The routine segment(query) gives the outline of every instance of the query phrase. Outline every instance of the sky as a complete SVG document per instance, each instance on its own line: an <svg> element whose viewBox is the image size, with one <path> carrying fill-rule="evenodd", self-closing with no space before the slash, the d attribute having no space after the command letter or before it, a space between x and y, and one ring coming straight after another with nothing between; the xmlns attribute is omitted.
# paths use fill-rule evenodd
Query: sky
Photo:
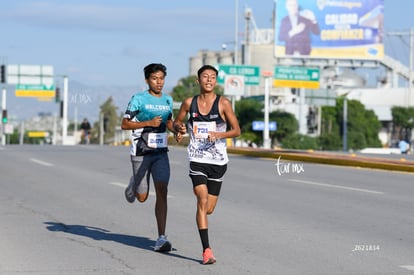
<svg viewBox="0 0 414 275"><path fill-rule="evenodd" d="M72 81L76 81L89 86L98 86L113 85L146 88L142 69L146 64L157 62L167 65L166 87L173 88L181 78L189 76L189 58L196 55L201 50L221 50L222 44L226 42L229 50L233 50L235 38L235 8L237 2L238 32L237 36L239 42L243 40L244 30L244 9L251 8L257 28L271 28L274 0L211 0L207 1L187 0L161 0L155 1L124 0L0 0L0 7L0 63L5 64L52 65L57 79L64 74ZM408 32L414 25L414 0L385 0L385 14L384 18L385 32ZM395 41L386 45L385 52L404 63L408 62L407 50L409 43L408 36L398 37L389 35L389 39Z"/></svg>
<svg viewBox="0 0 414 275"><path fill-rule="evenodd" d="M235 0L212 0L208 1L180 0L172 1L110 0L1 0L0 5L0 16L2 39L0 46L0 59L9 64L52 65L56 75L66 75L71 79L93 86L106 85L139 85L143 83L142 69L147 63L158 62L165 64L168 69L167 86L174 86L180 78L188 76L189 70L189 58L196 55L201 49L220 50L223 43L227 43L229 51L234 47L235 29ZM243 7L251 7L256 14L258 27L271 28L273 0L268 0L238 1L240 29L243 25Z"/></svg>
<svg viewBox="0 0 414 275"><path fill-rule="evenodd" d="M142 69L147 63L158 62L164 63L168 67L167 86L174 86L180 78L188 76L189 70L189 58L196 55L200 49L220 50L223 43L228 44L228 50L234 48L236 3L238 7L238 41L243 40L244 24L244 11L246 7L251 8L258 28L271 28L274 0L211 0L207 1L185 0L163 0L157 1L123 0L3 0L0 3L0 19L1 25L0 62L8 64L53 65L56 75L66 75L71 79L91 86L110 85L144 85ZM385 31L407 31L414 26L414 17L411 12L414 8L414 0L385 0ZM399 49L391 49L397 54Z"/></svg>

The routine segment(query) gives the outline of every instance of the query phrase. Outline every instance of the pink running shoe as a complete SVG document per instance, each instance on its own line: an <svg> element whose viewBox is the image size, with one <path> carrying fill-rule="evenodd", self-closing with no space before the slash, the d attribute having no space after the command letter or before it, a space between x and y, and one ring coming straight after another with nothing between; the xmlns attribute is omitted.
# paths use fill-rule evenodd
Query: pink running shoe
<svg viewBox="0 0 414 275"><path fill-rule="evenodd" d="M207 248L203 253L203 265L210 264L212 264L216 262L216 258L215 258L211 249L212 248Z"/></svg>

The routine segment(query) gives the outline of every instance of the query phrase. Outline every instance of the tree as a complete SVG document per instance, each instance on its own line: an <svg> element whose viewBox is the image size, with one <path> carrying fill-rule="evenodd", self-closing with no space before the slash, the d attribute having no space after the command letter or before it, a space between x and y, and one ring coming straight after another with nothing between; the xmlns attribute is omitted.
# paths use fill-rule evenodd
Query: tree
<svg viewBox="0 0 414 275"><path fill-rule="evenodd" d="M338 150L341 148L342 144L342 140L338 133L330 133L326 132L322 134L321 134L318 139L319 147L320 150Z"/></svg>
<svg viewBox="0 0 414 275"><path fill-rule="evenodd" d="M252 126L253 121L258 120L263 120L263 114L261 110L263 109L263 103L254 99L249 98L245 98L240 100L235 103L235 113L239 123L241 130L241 134L240 139L247 141L251 141L257 144L262 143L262 138L260 135L261 132L253 131Z"/></svg>
<svg viewBox="0 0 414 275"><path fill-rule="evenodd" d="M319 145L321 150L337 150L341 148L341 144L340 129L337 114L337 110L336 106L324 106L320 109L322 110L321 114L322 118L320 128L321 126L321 134L319 137Z"/></svg>
<svg viewBox="0 0 414 275"><path fill-rule="evenodd" d="M364 105L360 102L356 100L348 100L348 140L348 148L356 150L361 149L368 147L381 147L381 143L379 139L378 134L381 128L381 125L376 116L372 110L366 110ZM337 110L339 115L338 120L342 123L339 125L343 126L343 108L344 100L343 98L339 100L337 106ZM344 129L341 129L341 137L342 135Z"/></svg>
<svg viewBox="0 0 414 275"><path fill-rule="evenodd" d="M104 128L104 143L113 142L115 135L115 129L119 122L119 118L117 112L117 107L114 105L112 97L109 97L100 107L100 112L103 116ZM94 124L92 132L92 137L94 142L97 142L100 135L100 120Z"/></svg>
<svg viewBox="0 0 414 275"><path fill-rule="evenodd" d="M318 149L318 139L314 137L306 136L308 135L303 135L296 133L292 133L290 134L284 138L282 142L283 148L296 149L301 150Z"/></svg>
<svg viewBox="0 0 414 275"><path fill-rule="evenodd" d="M393 133L394 139L400 139L411 140L411 131L414 126L414 108L412 107L402 107L394 106L391 110L392 115L393 127Z"/></svg>
<svg viewBox="0 0 414 275"><path fill-rule="evenodd" d="M347 135L348 145L347 147L355 150L367 147L380 147L381 143L378 136L381 126L380 122L372 110L366 110L364 105L355 100L348 100ZM344 130L343 127L343 114L344 98L338 98L335 107L327 106L322 108L322 116L321 135L319 139L321 149L326 150L338 150L344 145L339 143L342 138Z"/></svg>
<svg viewBox="0 0 414 275"><path fill-rule="evenodd" d="M171 95L174 101L176 101L181 102L187 98L192 96L199 95L200 91L199 86L197 82L197 76L188 76L190 77L182 78L180 79L178 85L174 87L172 93L171 91ZM224 92L224 88L218 85L215 88L216 95L217 94L222 95Z"/></svg>
<svg viewBox="0 0 414 275"><path fill-rule="evenodd" d="M263 144L263 131L252 131L252 125L253 121L264 121L263 102L252 98L245 98L247 99L242 99L236 102L235 107L235 113L238 119L242 131L241 138L246 141L249 140L259 144ZM286 137L296 132L298 128L298 123L293 114L279 110L269 113L269 121L276 121L278 130L269 132L272 143L281 142Z"/></svg>
<svg viewBox="0 0 414 275"><path fill-rule="evenodd" d="M277 129L276 131L271 133L271 138L273 142L279 142L283 144L284 144L284 139L292 135L298 131L299 126L298 122L293 114L288 112L277 110L278 111L271 112L269 115L269 120L272 121L276 121L277 125Z"/></svg>

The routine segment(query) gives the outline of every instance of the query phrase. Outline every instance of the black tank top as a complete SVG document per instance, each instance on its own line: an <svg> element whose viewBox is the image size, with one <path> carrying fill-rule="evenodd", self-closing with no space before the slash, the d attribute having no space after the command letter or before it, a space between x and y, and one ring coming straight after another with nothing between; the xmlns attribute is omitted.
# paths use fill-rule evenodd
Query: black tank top
<svg viewBox="0 0 414 275"><path fill-rule="evenodd" d="M220 115L219 108L220 95L217 95L208 114L204 115L199 112L197 101L198 96L193 97L189 110L189 117L187 125L188 132L190 136L190 142L187 149L190 162L209 163L207 164L223 165L227 163L228 159L226 145L226 139L220 139L213 142L208 141L204 135L208 130L209 124L215 124L214 131L219 132L226 132L227 125L225 121Z"/></svg>
<svg viewBox="0 0 414 275"><path fill-rule="evenodd" d="M200 113L198 107L197 100L199 96L194 96L191 103L189 111L190 116L189 121L192 124L193 121L202 121L206 122L215 121L217 125L220 125L226 122L222 119L222 118L219 111L219 105L220 95L216 95L216 98L208 114L204 115Z"/></svg>

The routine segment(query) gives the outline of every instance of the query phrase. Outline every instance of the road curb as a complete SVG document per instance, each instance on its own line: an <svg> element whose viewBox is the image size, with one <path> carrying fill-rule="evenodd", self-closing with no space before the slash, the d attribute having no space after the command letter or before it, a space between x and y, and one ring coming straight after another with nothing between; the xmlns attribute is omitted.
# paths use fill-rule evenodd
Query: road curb
<svg viewBox="0 0 414 275"><path fill-rule="evenodd" d="M335 165L358 167L396 171L414 173L414 161L410 161L403 158L397 159L393 159L370 157L366 157L354 154L347 155L347 154L324 153L311 151L303 151L275 150L271 150L252 148L248 148L228 147L228 153L232 154L236 154L254 157L261 157L265 158L278 159L279 157L284 160L289 160Z"/></svg>

